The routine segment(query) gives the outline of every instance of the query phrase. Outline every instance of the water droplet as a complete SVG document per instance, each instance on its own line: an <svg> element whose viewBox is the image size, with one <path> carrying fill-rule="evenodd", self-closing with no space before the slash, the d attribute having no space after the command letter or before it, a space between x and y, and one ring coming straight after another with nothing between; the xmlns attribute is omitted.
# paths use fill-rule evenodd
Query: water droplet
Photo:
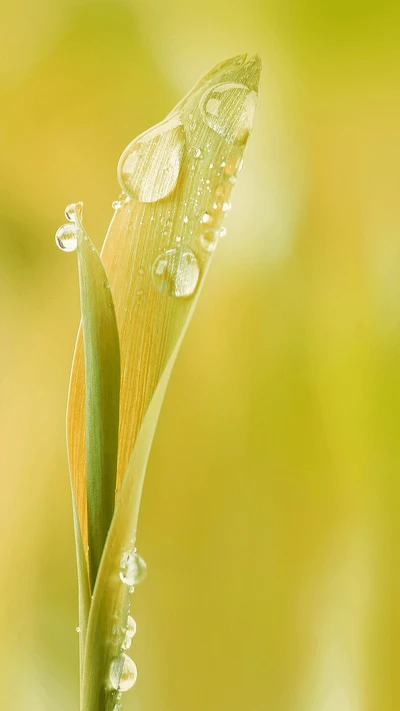
<svg viewBox="0 0 400 711"><path fill-rule="evenodd" d="M208 223L211 221L211 217L209 213L205 212L202 216L200 222L206 224L204 223Z"/></svg>
<svg viewBox="0 0 400 711"><path fill-rule="evenodd" d="M183 221L186 225L187 224L189 220L188 216L184 216Z"/></svg>
<svg viewBox="0 0 400 711"><path fill-rule="evenodd" d="M208 252L214 251L216 247L218 242L218 238L219 234L217 230L212 229L208 229L200 234L200 242L203 248Z"/></svg>
<svg viewBox="0 0 400 711"><path fill-rule="evenodd" d="M167 295L181 297L187 297L194 293L198 282L200 272L198 263L194 254L190 249L182 247L167 250L158 256L154 263L152 273L153 277L153 281L158 291Z"/></svg>
<svg viewBox="0 0 400 711"><path fill-rule="evenodd" d="M117 703L114 707L113 711L123 711L123 707L121 703Z"/></svg>
<svg viewBox="0 0 400 711"><path fill-rule="evenodd" d="M109 675L111 686L118 691L124 692L130 689L135 684L137 677L137 667L131 658L125 654L121 654L121 656L113 660L110 667L110 675Z"/></svg>
<svg viewBox="0 0 400 711"><path fill-rule="evenodd" d="M122 650L126 650L130 648L132 644L132 639L128 636L126 636L121 645Z"/></svg>
<svg viewBox="0 0 400 711"><path fill-rule="evenodd" d="M202 97L199 105L204 119L208 126L231 143L245 143L252 128L257 100L257 93L250 90L246 85L235 83L225 83L209 88Z"/></svg>
<svg viewBox="0 0 400 711"><path fill-rule="evenodd" d="M222 206L222 211L226 213L226 212L230 211L232 206L230 202L224 202Z"/></svg>
<svg viewBox="0 0 400 711"><path fill-rule="evenodd" d="M57 231L55 237L56 243L58 247L62 250L66 252L71 252L76 250L77 246L77 238L76 229L73 225L69 224L65 224L60 227Z"/></svg>
<svg viewBox="0 0 400 711"><path fill-rule="evenodd" d="M79 633L81 632L81 628L79 627L80 626L76 627L76 632Z"/></svg>
<svg viewBox="0 0 400 711"><path fill-rule="evenodd" d="M115 210L117 210L121 208L121 202L119 201L114 201L112 204L112 208Z"/></svg>
<svg viewBox="0 0 400 711"><path fill-rule="evenodd" d="M126 635L130 637L134 637L136 633L136 623L134 619L129 615L127 620Z"/></svg>
<svg viewBox="0 0 400 711"><path fill-rule="evenodd" d="M227 230L225 226L221 226L221 228L219 230L219 236L220 238L224 238L226 236L227 232Z"/></svg>
<svg viewBox="0 0 400 711"><path fill-rule="evenodd" d="M196 159L198 159L202 156L202 152L200 148L196 148L193 150L193 154Z"/></svg>
<svg viewBox="0 0 400 711"><path fill-rule="evenodd" d="M73 222L75 221L75 218L76 204L74 203L68 205L65 209L65 216L68 221Z"/></svg>
<svg viewBox="0 0 400 711"><path fill-rule="evenodd" d="M132 553L126 552L122 556L120 562L120 578L123 583L129 586L133 586L140 583L145 577L147 571L147 567L145 562L136 552Z"/></svg>
<svg viewBox="0 0 400 711"><path fill-rule="evenodd" d="M185 143L185 133L180 117L175 115L142 134L127 147L121 156L118 167L118 179L125 192L132 197L142 202L151 203L166 197L174 190L178 180Z"/></svg>

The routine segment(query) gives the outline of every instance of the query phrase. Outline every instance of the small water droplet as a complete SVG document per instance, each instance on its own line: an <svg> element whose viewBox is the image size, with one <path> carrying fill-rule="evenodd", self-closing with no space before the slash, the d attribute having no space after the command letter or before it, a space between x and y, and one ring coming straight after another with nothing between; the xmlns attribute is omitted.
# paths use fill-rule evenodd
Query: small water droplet
<svg viewBox="0 0 400 711"><path fill-rule="evenodd" d="M218 242L218 238L219 234L217 230L212 229L208 229L200 234L200 242L203 248L208 252L214 251L216 247Z"/></svg>
<svg viewBox="0 0 400 711"><path fill-rule="evenodd" d="M219 236L220 238L224 238L226 236L227 232L227 230L225 226L221 226L219 230Z"/></svg>
<svg viewBox="0 0 400 711"><path fill-rule="evenodd" d="M209 213L205 212L202 216L200 221L205 224L211 222L211 218L212 219Z"/></svg>
<svg viewBox="0 0 400 711"><path fill-rule="evenodd" d="M119 201L114 201L112 204L112 208L115 210L117 210L121 208L121 202Z"/></svg>
<svg viewBox="0 0 400 711"><path fill-rule="evenodd" d="M208 126L231 143L244 143L247 139L253 124L257 100L257 93L250 90L246 85L235 83L225 83L209 88L202 97L199 105L204 119Z"/></svg>
<svg viewBox="0 0 400 711"><path fill-rule="evenodd" d="M126 636L121 645L122 650L126 650L130 648L132 644L132 639L128 636Z"/></svg>
<svg viewBox="0 0 400 711"><path fill-rule="evenodd" d="M226 162L224 161L223 160L220 164L220 167L223 168L226 166Z"/></svg>
<svg viewBox="0 0 400 711"><path fill-rule="evenodd" d="M76 632L79 633L81 632L81 628L79 627L80 626L76 627Z"/></svg>
<svg viewBox="0 0 400 711"><path fill-rule="evenodd" d="M136 623L134 619L129 615L127 620L126 635L130 637L134 637L136 633Z"/></svg>
<svg viewBox="0 0 400 711"><path fill-rule="evenodd" d="M68 221L73 222L75 221L76 204L74 203L70 203L65 209L65 216Z"/></svg>
<svg viewBox="0 0 400 711"><path fill-rule="evenodd" d="M114 707L113 711L123 711L123 707L121 703L117 703Z"/></svg>
<svg viewBox="0 0 400 711"><path fill-rule="evenodd" d="M225 212L225 213L230 211L232 206L230 202L224 202L222 206L222 211Z"/></svg>
<svg viewBox="0 0 400 711"><path fill-rule="evenodd" d="M126 552L122 555L120 562L120 578L123 583L129 586L133 586L143 581L147 571L147 567L145 562L136 552L132 553Z"/></svg>
<svg viewBox="0 0 400 711"><path fill-rule="evenodd" d="M57 231L55 236L56 244L62 251L69 252L75 251L77 247L77 237L76 228L71 224L65 224L60 227Z"/></svg>
<svg viewBox="0 0 400 711"><path fill-rule="evenodd" d="M130 689L135 684L137 677L137 669L136 665L130 657L125 654L120 654L122 655L113 660L110 666L110 675L109 675L111 686L118 691L124 692Z"/></svg>
<svg viewBox="0 0 400 711"><path fill-rule="evenodd" d="M193 154L196 159L198 159L202 156L202 152L200 148L196 148L193 150Z"/></svg>
<svg viewBox="0 0 400 711"><path fill-rule="evenodd" d="M198 263L194 254L190 249L182 247L167 250L158 256L153 266L152 274L154 284L158 291L167 295L181 297L187 297L194 293L198 282L200 272Z"/></svg>
<svg viewBox="0 0 400 711"><path fill-rule="evenodd" d="M125 192L132 197L142 202L148 203L155 202L166 197L174 190L178 180L185 143L185 132L180 117L175 115L147 131L130 143L121 156L118 167L118 179Z"/></svg>
<svg viewBox="0 0 400 711"><path fill-rule="evenodd" d="M186 225L187 224L189 220L188 216L184 216L183 221Z"/></svg>

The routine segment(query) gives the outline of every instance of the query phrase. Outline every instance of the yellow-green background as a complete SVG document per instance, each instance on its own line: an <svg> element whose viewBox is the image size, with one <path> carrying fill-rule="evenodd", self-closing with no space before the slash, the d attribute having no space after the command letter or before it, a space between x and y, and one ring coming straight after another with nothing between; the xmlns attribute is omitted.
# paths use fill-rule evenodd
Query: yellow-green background
<svg viewBox="0 0 400 711"><path fill-rule="evenodd" d="M221 60L244 51L261 53L264 65L258 115L227 223L228 236L218 248L211 272L172 377L155 442L146 481L139 533L139 548L148 563L148 578L131 600L138 631L131 653L139 667L138 683L123 701L127 711L393 711L400 709L399 595L400 345L400 6L394 2L216 0L103 0L7 0L1 7L0 39L0 708L9 711L71 711L78 708L78 636L74 548L64 429L66 394L79 312L76 259L57 250L53 237L68 202L84 200L87 231L99 247L112 215L111 202L117 197L116 164L123 147L139 133L160 120L203 73Z"/></svg>

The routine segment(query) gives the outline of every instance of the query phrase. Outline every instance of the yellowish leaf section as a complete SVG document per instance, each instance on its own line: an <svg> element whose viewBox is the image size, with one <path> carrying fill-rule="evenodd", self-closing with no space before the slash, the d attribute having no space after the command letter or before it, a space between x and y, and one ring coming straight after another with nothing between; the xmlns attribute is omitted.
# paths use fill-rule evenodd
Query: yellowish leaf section
<svg viewBox="0 0 400 711"><path fill-rule="evenodd" d="M261 65L259 57L239 56L222 63L205 76L169 115L168 120L138 137L123 153L119 167L119 179L123 189L101 253L112 291L120 337L121 361L121 391L117 491L120 486L142 422L158 382L186 323L194 296L198 292L214 250L226 231L223 222L230 209L231 193L242 166L244 149L252 126L257 97ZM78 335L71 377L67 424L69 461L84 543L87 547L87 526L85 473L84 370L82 338ZM158 153L163 130L171 134L162 140L163 155L157 172L151 151ZM142 170L144 165L149 165L149 171ZM177 124L182 125L182 130L176 131ZM182 410L187 408L183 399Z"/></svg>

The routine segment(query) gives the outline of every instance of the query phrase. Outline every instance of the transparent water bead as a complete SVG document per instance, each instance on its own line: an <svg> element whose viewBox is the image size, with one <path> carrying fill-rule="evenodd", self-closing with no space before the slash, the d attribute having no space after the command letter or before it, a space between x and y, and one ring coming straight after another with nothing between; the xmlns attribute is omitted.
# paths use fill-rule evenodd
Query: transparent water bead
<svg viewBox="0 0 400 711"><path fill-rule="evenodd" d="M130 657L124 653L112 661L110 668L110 672L109 677L111 685L115 690L123 692L127 691L135 684L137 677L137 669L136 665Z"/></svg>
<svg viewBox="0 0 400 711"><path fill-rule="evenodd" d="M241 144L246 141L253 125L257 99L257 93L243 84L233 83L225 83L210 88L203 96L200 101L200 110L207 125L229 142Z"/></svg>
<svg viewBox="0 0 400 711"><path fill-rule="evenodd" d="M70 203L65 209L65 216L68 221L73 222L75 221L76 208L76 204L74 203Z"/></svg>
<svg viewBox="0 0 400 711"><path fill-rule="evenodd" d="M62 251L69 252L75 251L77 248L77 238L76 229L74 225L70 224L65 224L60 227L57 231L55 235L55 240L57 245Z"/></svg>
<svg viewBox="0 0 400 711"><path fill-rule="evenodd" d="M146 577L147 567L145 562L136 552L132 553L126 552L122 556L120 562L120 578L122 582L130 587L140 583Z"/></svg>
<svg viewBox="0 0 400 711"><path fill-rule="evenodd" d="M187 297L193 294L197 286L200 274L199 266L195 255L189 248L181 247L167 250L158 256L153 265L152 274L154 284L158 291L169 296L183 297Z"/></svg>
<svg viewBox="0 0 400 711"><path fill-rule="evenodd" d="M125 636L125 637L121 645L122 650L126 650L130 648L132 644L132 638Z"/></svg>
<svg viewBox="0 0 400 711"><path fill-rule="evenodd" d="M201 245L207 252L211 252L215 250L218 243L219 234L218 230L211 229L207 229L202 233L200 235L200 241Z"/></svg>
<svg viewBox="0 0 400 711"><path fill-rule="evenodd" d="M122 206L121 202L119 201L114 201L112 204L112 208L115 210L117 210L121 208Z"/></svg>
<svg viewBox="0 0 400 711"><path fill-rule="evenodd" d="M127 620L126 635L132 638L135 636L136 632L136 623L134 619L129 615Z"/></svg>
<svg viewBox="0 0 400 711"><path fill-rule="evenodd" d="M155 202L168 196L174 189L178 181L185 144L185 133L180 117L175 115L142 134L127 147L121 156L118 167L118 179L125 193L142 202L148 203Z"/></svg>

